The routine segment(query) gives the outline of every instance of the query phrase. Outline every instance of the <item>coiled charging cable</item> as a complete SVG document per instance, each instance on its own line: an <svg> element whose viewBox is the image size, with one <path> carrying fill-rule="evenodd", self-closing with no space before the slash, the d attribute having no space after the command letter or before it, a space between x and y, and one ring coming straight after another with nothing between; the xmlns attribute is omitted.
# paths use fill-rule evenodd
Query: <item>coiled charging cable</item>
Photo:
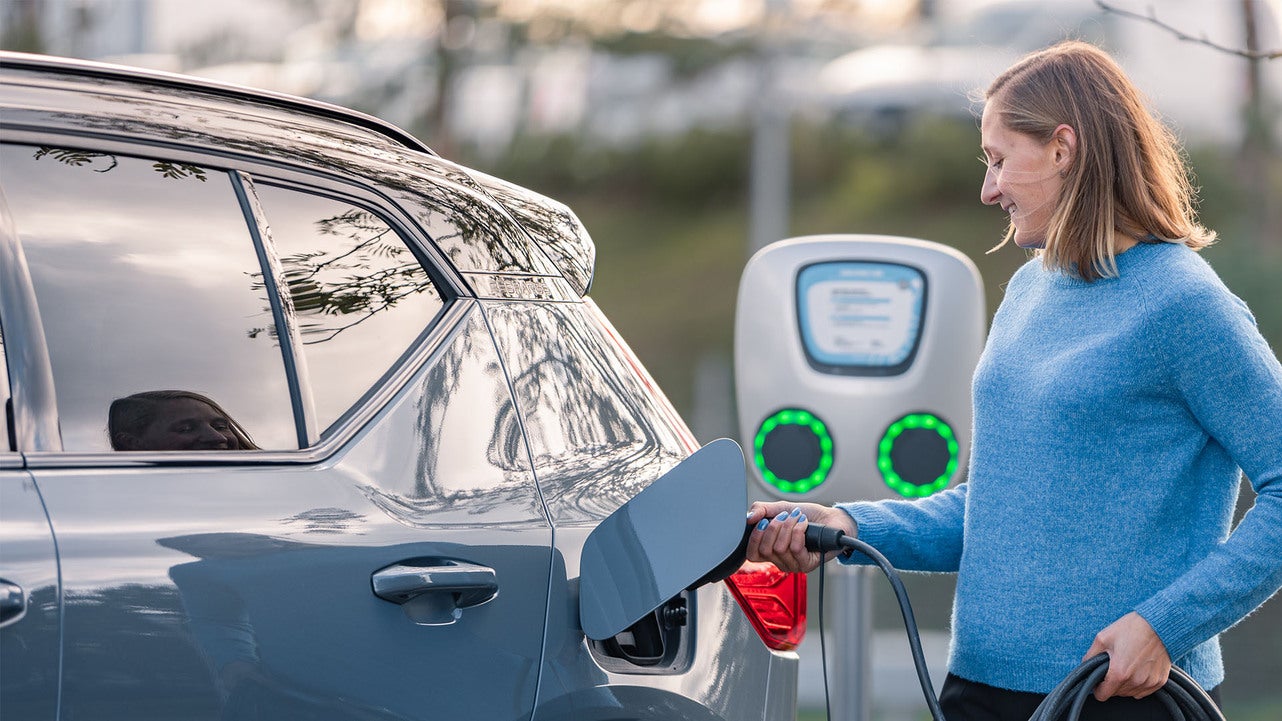
<svg viewBox="0 0 1282 721"><path fill-rule="evenodd" d="M1103 680L1108 668L1108 655L1103 653L1086 660L1057 686L1040 704L1029 721L1072 721L1079 718L1083 706L1097 684ZM1179 667L1173 665L1168 680L1154 695L1166 708L1173 721L1224 721L1224 717L1215 703L1200 686Z"/></svg>
<svg viewBox="0 0 1282 721"><path fill-rule="evenodd" d="M931 683L920 641L919 632L907 593L898 573L884 556L870 545L838 529L810 523L805 532L806 549L820 553L857 551L872 560L881 570L892 586L902 614L915 667L927 706L934 721L946 721ZM1108 654L1100 654L1085 661L1059 684L1040 704L1029 721L1076 721L1087 699L1106 674L1108 666ZM1173 721L1226 721L1214 702L1199 685L1180 668L1172 666L1168 682L1154 694L1167 709ZM823 566L821 561L820 569L821 605L823 589ZM824 687L827 696L826 658L824 664ZM820 615L822 646L822 605Z"/></svg>

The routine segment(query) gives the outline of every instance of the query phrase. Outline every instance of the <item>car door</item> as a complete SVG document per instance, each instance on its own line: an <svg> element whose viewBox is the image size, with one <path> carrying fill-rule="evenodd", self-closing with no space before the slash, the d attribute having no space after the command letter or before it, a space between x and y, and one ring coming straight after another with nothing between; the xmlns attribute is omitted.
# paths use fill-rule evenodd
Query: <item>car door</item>
<svg viewBox="0 0 1282 721"><path fill-rule="evenodd" d="M34 721L51 721L56 718L59 654L57 561L52 534L40 495L16 451L18 438L10 389L4 318L0 317L0 424L0 718L25 718ZM9 297L17 285L4 272L5 260L17 250L3 198L0 194L0 301L18 302Z"/></svg>
<svg viewBox="0 0 1282 721"><path fill-rule="evenodd" d="M60 443L26 453L58 541L64 603L61 717L104 719L523 719L533 707L546 606L551 534L496 351L474 301L459 296L395 212L358 187L275 171L275 178L220 167L186 155L30 144L3 147L6 177L23 177L21 188L6 187L44 331L54 392L36 414L58 418Z"/></svg>

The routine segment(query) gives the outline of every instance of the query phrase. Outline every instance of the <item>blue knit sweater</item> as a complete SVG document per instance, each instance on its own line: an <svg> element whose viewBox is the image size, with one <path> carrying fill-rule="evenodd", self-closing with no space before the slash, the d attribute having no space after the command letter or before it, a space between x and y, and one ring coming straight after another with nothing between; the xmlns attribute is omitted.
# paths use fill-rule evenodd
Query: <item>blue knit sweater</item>
<svg viewBox="0 0 1282 721"><path fill-rule="evenodd" d="M1097 632L1132 610L1150 622L1175 662L1207 689L1220 684L1224 674L1217 634L1237 622L1282 586L1282 370L1244 304L1229 292L1203 258L1179 244L1138 245L1118 256L1119 277L1088 283L1030 261L1014 274L997 314L973 379L974 435L968 482L923 500L841 504L858 523L858 534L904 570L958 572L949 666L957 676L1002 688L1046 694L1079 664ZM1259 493L1253 508L1230 535L1241 470Z"/></svg>

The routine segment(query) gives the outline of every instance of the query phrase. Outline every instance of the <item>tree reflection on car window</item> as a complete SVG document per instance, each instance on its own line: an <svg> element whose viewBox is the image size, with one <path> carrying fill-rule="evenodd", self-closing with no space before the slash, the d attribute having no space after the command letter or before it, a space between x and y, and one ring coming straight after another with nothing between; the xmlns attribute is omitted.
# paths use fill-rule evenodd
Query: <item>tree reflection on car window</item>
<svg viewBox="0 0 1282 721"><path fill-rule="evenodd" d="M401 359L445 306L445 299L410 246L383 217L368 208L345 200L261 181L251 184L270 229L271 243L279 259L281 284L287 292L301 347L295 350L306 358L318 430L330 428ZM253 278L254 289L261 292L263 281L261 273Z"/></svg>
<svg viewBox="0 0 1282 721"><path fill-rule="evenodd" d="M116 168L119 162L115 154L74 149L40 146L34 154L32 159L39 160L45 157L50 157L69 166L78 167L90 166L94 172L104 173ZM201 167L185 163L170 161L156 161L152 163L152 168L163 177L176 180L192 178L204 183L207 179L206 171ZM102 167L93 167L97 160L104 160L108 163Z"/></svg>

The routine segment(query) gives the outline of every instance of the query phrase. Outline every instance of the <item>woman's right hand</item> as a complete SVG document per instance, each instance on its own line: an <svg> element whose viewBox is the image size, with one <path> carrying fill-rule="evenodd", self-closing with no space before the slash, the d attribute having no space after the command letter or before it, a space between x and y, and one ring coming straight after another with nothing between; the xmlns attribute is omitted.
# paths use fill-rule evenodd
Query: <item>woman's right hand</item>
<svg viewBox="0 0 1282 721"><path fill-rule="evenodd" d="M836 556L838 552L832 552L822 559L821 553L805 550L805 529L811 522L840 529L852 537L856 535L856 525L852 517L841 509L810 503L797 503L785 501L754 502L748 512L747 523L756 525L749 539L746 560L772 563L784 572L810 572L823 562Z"/></svg>

